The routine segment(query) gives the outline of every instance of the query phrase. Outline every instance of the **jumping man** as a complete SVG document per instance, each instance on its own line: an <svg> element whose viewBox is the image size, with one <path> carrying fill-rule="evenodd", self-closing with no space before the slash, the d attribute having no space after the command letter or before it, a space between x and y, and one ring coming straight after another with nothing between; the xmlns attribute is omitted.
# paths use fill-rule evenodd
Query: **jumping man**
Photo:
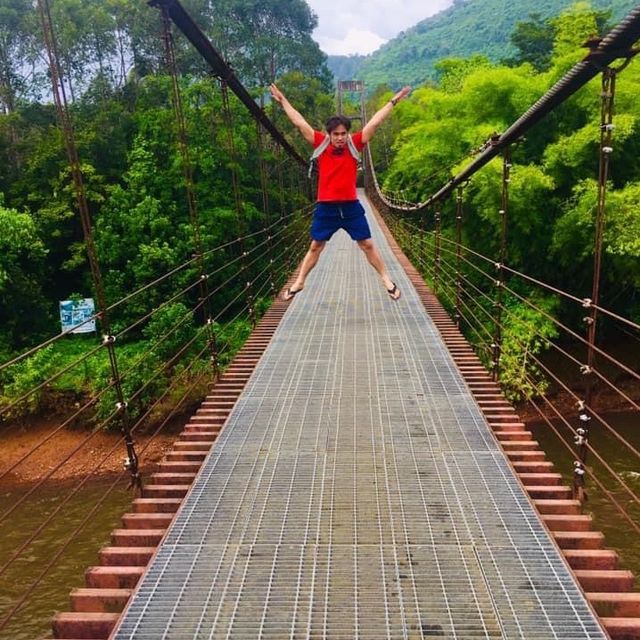
<svg viewBox="0 0 640 640"><path fill-rule="evenodd" d="M398 301L401 292L389 276L385 265L372 239L364 208L357 198L356 189L357 162L353 154L361 151L372 138L379 125L387 118L394 106L410 93L411 87L404 87L369 120L362 130L351 137L352 145L355 149L350 148L349 133L351 122L347 117L340 115L330 117L325 126L326 134L315 130L289 102L276 85L272 84L270 88L273 99L281 105L288 118L299 130L306 141L316 149L322 145L328 134L330 142L318 157L318 196L310 232L312 240L309 249L302 262L297 280L285 291L283 298L289 300L302 290L309 272L314 268L326 243L338 229L343 228L364 252L369 263L375 268L391 298Z"/></svg>

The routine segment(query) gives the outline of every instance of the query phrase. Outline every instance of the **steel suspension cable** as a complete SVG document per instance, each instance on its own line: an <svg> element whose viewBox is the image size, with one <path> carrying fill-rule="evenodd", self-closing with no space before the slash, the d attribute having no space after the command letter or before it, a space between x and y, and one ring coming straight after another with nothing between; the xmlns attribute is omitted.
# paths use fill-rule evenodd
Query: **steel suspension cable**
<svg viewBox="0 0 640 640"><path fill-rule="evenodd" d="M624 20L597 44L582 61L578 63L558 81L535 103L503 133L489 139L486 144L486 148L477 159L461 171L425 202L425 206L446 197L452 190L484 166L506 146L520 139L526 132L583 86L595 77L611 63L620 58L628 59L638 53L639 49L633 49L633 45L640 39L640 5L631 10Z"/></svg>
<svg viewBox="0 0 640 640"><path fill-rule="evenodd" d="M223 80L245 106L254 119L258 120L280 146L285 151L299 164L303 167L307 166L306 160L299 155L255 101L235 75L235 73L184 9L178 0L151 0L148 4L165 9L169 17L188 39L211 68L215 76Z"/></svg>
<svg viewBox="0 0 640 640"><path fill-rule="evenodd" d="M505 284L503 289L535 310L541 313L558 327L583 344L588 345L587 339L574 331L523 296ZM560 290L550 287L544 283L533 278L527 276L502 264L504 270L524 278L529 281L554 292L565 295L568 299L579 303L586 309L590 308L590 301L572 296ZM605 358L631 376L640 381L640 374L636 372L595 345L592 347L597 354ZM494 280L490 274L480 268L464 256L460 256L462 260L478 273L484 276L488 281ZM463 247L465 252L477 257L496 267L498 263L483 255L467 247ZM441 241L455 246L455 242L450 240L444 236L441 236ZM410 223L406 223L419 231L423 231ZM444 250L453 255L453 251Z"/></svg>

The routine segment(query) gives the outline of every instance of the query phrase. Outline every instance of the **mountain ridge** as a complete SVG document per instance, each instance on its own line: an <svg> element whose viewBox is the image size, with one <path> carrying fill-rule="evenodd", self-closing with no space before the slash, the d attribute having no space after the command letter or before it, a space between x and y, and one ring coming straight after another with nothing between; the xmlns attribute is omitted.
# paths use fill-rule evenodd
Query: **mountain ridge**
<svg viewBox="0 0 640 640"><path fill-rule="evenodd" d="M370 89L384 83L396 88L405 84L417 86L435 78L435 64L440 60L453 57L464 58L479 54L484 55L495 63L514 54L515 50L510 41L510 36L517 23L528 20L531 14L539 14L543 19L558 15L575 4L575 0L520 0L516 4L505 0L455 0L451 6L421 21L398 35L367 56L328 56L328 65L336 80L357 78L363 80ZM617 24L637 3L633 0L594 0L589 3L596 10L611 9L611 23Z"/></svg>

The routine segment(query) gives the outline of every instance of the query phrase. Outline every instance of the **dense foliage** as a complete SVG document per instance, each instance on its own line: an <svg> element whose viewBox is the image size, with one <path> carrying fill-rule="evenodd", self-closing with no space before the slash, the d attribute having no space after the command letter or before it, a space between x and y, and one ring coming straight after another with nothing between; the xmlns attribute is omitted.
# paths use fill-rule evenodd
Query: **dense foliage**
<svg viewBox="0 0 640 640"><path fill-rule="evenodd" d="M553 20L554 43L546 71L538 71L529 62L515 67L493 64L486 58L448 60L439 64L440 85L417 88L411 101L398 110L393 160L384 174L384 187L391 193L401 193L409 201L420 202L439 189L448 177L470 161L459 160L486 141L493 133L503 131L583 56L579 46L597 27L602 15L580 4ZM601 79L597 77L528 133L525 140L514 147L509 194L508 231L508 262L511 267L583 299L591 296L600 133ZM621 73L616 85L614 146L610 164L601 284L601 305L637 322L640 318L640 150L637 132L640 119L640 64L635 60ZM464 197L464 243L485 256L499 255L502 164L497 158L472 178ZM563 305L556 306L564 320L582 335L584 310L578 305ZM450 202L443 207L444 234L451 239L454 235L455 205ZM607 323L601 319L600 332L606 336ZM383 150L378 139L376 151L380 158Z"/></svg>
<svg viewBox="0 0 640 640"><path fill-rule="evenodd" d="M55 0L52 7L94 235L108 304L116 301L191 259L196 247L171 96L171 82L165 73L158 11L123 0L104 3ZM19 0L0 0L0 105L0 362L57 332L57 301L94 294L73 185L54 108L49 99L42 41L32 6ZM514 30L515 53L508 63L497 64L485 55L441 60L435 68L438 84L419 87L377 134L372 147L386 188L416 202L438 189L463 157L497 131L503 131L582 55L580 45L602 27L607 14L581 5L550 21L546 16L553 6L538 3L536 16ZM584 297L590 290L600 87L595 81L535 129L515 151L511 188L509 264ZM229 117L217 81L208 77L190 46L176 35L177 56L202 246L205 253L241 235L258 233L278 213L292 211L303 202L292 171L286 170L272 145L261 147L253 120L233 98ZM334 109L325 60L309 37L316 19L302 0L281 0L268 4L226 0L218 9L224 20L213 19L209 5L193 0L186 7L233 62L237 72L263 102L266 84L276 78L291 101L317 127ZM207 346L202 311L191 312L201 294L194 288L173 305L161 306L199 277L194 262L170 279L119 306L111 315L114 332L124 332L118 347L132 390L136 379L150 399L170 376L184 369L187 357ZM605 242L604 304L628 317L640 318L640 247L638 116L638 63L632 63L619 83L616 111L616 140ZM230 356L248 326L237 315L246 280L267 269L270 258L264 255L240 278L239 258L261 242L256 234L242 246L236 244L206 255L206 271L216 274L216 305L224 311L215 330ZM474 178L465 197L465 241L478 252L495 256L499 241L500 166L494 162ZM45 384L48 374L72 361L86 341L74 338L0 374L4 404L17 401L30 384ZM62 376L46 388L71 399L99 396L110 384L106 356L87 357L82 371ZM511 299L509 321L525 352L538 352L554 331ZM459 29L470 28L466 18L483 16L485 2L457 2L440 20L460 16ZM504 345L505 376L522 387L521 350L516 343ZM308 152L281 111L265 107L304 155ZM383 84L370 94L369 114L390 96ZM48 405L38 394L14 411L36 411ZM261 160L270 167L267 191L262 193ZM453 235L452 208L445 210L445 234ZM159 319L126 329L155 309ZM296 251L280 251L276 258L296 262ZM539 305L557 309L556 300L544 298ZM241 192L240 203L232 187L235 178ZM410 57L413 65L423 64L415 51ZM251 305L265 305L263 291ZM107 410L97 401L97 418ZM390 78L403 81L397 68Z"/></svg>
<svg viewBox="0 0 640 640"><path fill-rule="evenodd" d="M227 112L219 81L208 74L201 59L178 32L174 38L195 205L190 208L185 188L185 159L179 140L171 80L167 73L159 10L131 0L98 1L53 0L50 4L57 45L107 305L128 298L109 313L112 334L118 334L117 352L125 395L136 400L129 411L139 413L203 350L202 360L187 375L183 387L208 363L210 332L203 327L207 312L213 317L218 366L224 366L298 255L300 247L274 253L264 228L306 204L304 167L295 168L257 127L245 107L231 95ZM71 298L96 297L78 211L77 196L51 94L38 6L18 0L0 0L0 364L59 332L58 301ZM317 20L303 0L219 3L213 16L211 5L195 0L184 5L218 48L233 59L235 72L260 102L266 94L265 86L276 78L314 123L323 121L331 112L330 77L323 55L310 37ZM0 408L11 407L4 417L64 407L93 398L93 418L104 419L116 402L107 350L85 353L99 344L97 337L74 336L58 341L16 365L0 371ZM206 312L198 283L200 268L211 275L208 285L214 308ZM174 269L176 274L132 297L132 293ZM286 237L290 244L305 227L303 219ZM29 388L40 385L40 391L20 401ZM192 260L198 248L205 253L202 262Z"/></svg>

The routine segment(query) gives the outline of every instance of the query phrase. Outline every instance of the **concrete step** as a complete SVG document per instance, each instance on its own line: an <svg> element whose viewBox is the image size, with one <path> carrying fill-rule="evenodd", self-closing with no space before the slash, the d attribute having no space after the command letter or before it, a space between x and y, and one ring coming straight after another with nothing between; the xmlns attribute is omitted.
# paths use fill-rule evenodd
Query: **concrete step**
<svg viewBox="0 0 640 640"><path fill-rule="evenodd" d="M183 498L188 492L192 484L173 484L175 485L168 484L164 485L154 484L149 484L144 487L143 492L143 496L146 498Z"/></svg>
<svg viewBox="0 0 640 640"><path fill-rule="evenodd" d="M160 499L152 498L138 498L133 500L134 513L175 513L178 509L182 502L182 498L164 498Z"/></svg>
<svg viewBox="0 0 640 640"><path fill-rule="evenodd" d="M227 420L229 414L225 412L226 413L210 413L195 415L191 416L186 426L193 425L200 426L207 425L211 428L212 427L222 426Z"/></svg>
<svg viewBox="0 0 640 640"><path fill-rule="evenodd" d="M620 617L633 618L640 617L640 592L616 593L588 592L586 594L587 598L597 612L599 616L608 617Z"/></svg>
<svg viewBox="0 0 640 640"><path fill-rule="evenodd" d="M531 432L527 431L513 430L503 430L499 428L493 431L497 438L502 442L511 441L520 442L533 441L533 437Z"/></svg>
<svg viewBox="0 0 640 640"><path fill-rule="evenodd" d="M583 570L603 570L607 571L616 570L618 563L619 556L615 551L606 549L587 550L575 549L567 549L562 552L572 569Z"/></svg>
<svg viewBox="0 0 640 640"><path fill-rule="evenodd" d="M188 452L199 451L208 452L211 448L211 442L202 440L190 440L188 441L176 441L173 445L174 451L181 451Z"/></svg>
<svg viewBox="0 0 640 640"><path fill-rule="evenodd" d="M140 529L150 530L157 529L167 529L173 518L173 513L157 513L141 512L139 513L127 513L123 515L121 519L125 529L141 530Z"/></svg>
<svg viewBox="0 0 640 640"><path fill-rule="evenodd" d="M166 529L116 529L111 531L111 541L113 546L132 547L156 547L160 542L165 533Z"/></svg>
<svg viewBox="0 0 640 640"><path fill-rule="evenodd" d="M472 391L475 397L481 397L484 395L497 395L502 397L502 392L499 386L492 382L484 382L466 381L468 386Z"/></svg>
<svg viewBox="0 0 640 640"><path fill-rule="evenodd" d="M534 499L533 501L535 506L541 514L560 514L569 515L567 514L577 515L580 513L581 505L580 501L569 499Z"/></svg>
<svg viewBox="0 0 640 640"><path fill-rule="evenodd" d="M505 451L534 451L540 448L537 440L505 440L500 443Z"/></svg>
<svg viewBox="0 0 640 640"><path fill-rule="evenodd" d="M73 612L117 613L121 612L124 608L133 591L132 589L100 589L78 588L71 591L70 596Z"/></svg>
<svg viewBox="0 0 640 640"><path fill-rule="evenodd" d="M85 574L85 583L87 588L133 589L145 571L145 567L141 566L96 566L88 568Z"/></svg>
<svg viewBox="0 0 640 640"><path fill-rule="evenodd" d="M627 570L589 570L575 569L574 574L585 592L627 592L633 590L634 580L634 576L632 572Z"/></svg>
<svg viewBox="0 0 640 640"><path fill-rule="evenodd" d="M525 430L525 424L522 422L516 420L511 422L490 423L494 431L521 431Z"/></svg>
<svg viewBox="0 0 640 640"><path fill-rule="evenodd" d="M162 472L152 474L146 481L146 485L165 484L181 484L190 485L196 477L196 473L177 473L179 472L171 473Z"/></svg>
<svg viewBox="0 0 640 640"><path fill-rule="evenodd" d="M156 547L133 547L110 546L102 548L99 552L100 565L104 566L146 566L156 550Z"/></svg>
<svg viewBox="0 0 640 640"><path fill-rule="evenodd" d="M220 380L213 385L212 390L212 395L221 392L229 392L240 393L243 389L245 385L232 381L228 381L221 378Z"/></svg>
<svg viewBox="0 0 640 640"><path fill-rule="evenodd" d="M171 460L168 460L159 462L158 468L161 473L171 473L175 472L182 473L195 473L200 469L202 462L201 460L193 461Z"/></svg>
<svg viewBox="0 0 640 640"><path fill-rule="evenodd" d="M232 407L236 402L241 393L241 389L233 390L222 388L221 389L217 389L207 396L203 402L216 403L230 403Z"/></svg>
<svg viewBox="0 0 640 640"><path fill-rule="evenodd" d="M562 475L558 473L520 473L519 478L525 486L541 486L545 485L550 486L558 486L563 480Z"/></svg>
<svg viewBox="0 0 640 640"><path fill-rule="evenodd" d="M584 550L589 549L602 549L604 544L604 535L598 531L557 531L552 533L554 538L561 549L580 549Z"/></svg>
<svg viewBox="0 0 640 640"><path fill-rule="evenodd" d="M199 419L194 422L191 421L186 424L181 434L187 434L191 435L197 433L214 433L219 434L226 419L224 418L210 418L208 419Z"/></svg>
<svg viewBox="0 0 640 640"><path fill-rule="evenodd" d="M494 424L498 425L501 423L513 423L518 421L518 416L511 410L499 413L492 410L490 411L484 412L484 417L490 424Z"/></svg>
<svg viewBox="0 0 640 640"><path fill-rule="evenodd" d="M528 473L545 473L550 472L553 468L553 463L549 461L544 460L540 461L511 461L514 468L520 475Z"/></svg>
<svg viewBox="0 0 640 640"><path fill-rule="evenodd" d="M217 439L219 434L219 430L212 430L204 431L206 430L196 431L192 430L188 431L184 430L179 437L182 442L207 442L209 445Z"/></svg>
<svg viewBox="0 0 640 640"><path fill-rule="evenodd" d="M513 406L503 397L498 394L492 396L486 397L476 398L477 403L481 406L490 409L492 408L498 410L507 410L513 412L514 410Z"/></svg>
<svg viewBox="0 0 640 640"><path fill-rule="evenodd" d="M189 420L192 421L196 419L201 421L204 418L214 418L227 417L230 413L236 403L234 402L232 406L227 407L213 406L199 407Z"/></svg>
<svg viewBox="0 0 640 640"><path fill-rule="evenodd" d="M481 389L474 389L473 396L478 404L482 402L497 402L501 403L504 402L504 398L500 391L492 389L483 390Z"/></svg>
<svg viewBox="0 0 640 640"><path fill-rule="evenodd" d="M620 618L614 617L615 618L606 617L600 619L607 632L612 640L640 640L640 617L630 618L624 617Z"/></svg>
<svg viewBox="0 0 640 640"><path fill-rule="evenodd" d="M166 461L203 461L207 454L208 453L204 451L182 450L180 451L171 451L167 453L165 457Z"/></svg>
<svg viewBox="0 0 640 640"><path fill-rule="evenodd" d="M564 514L544 514L542 519L548 528L552 531L577 532L590 530L592 526L592 518L590 515Z"/></svg>
<svg viewBox="0 0 640 640"><path fill-rule="evenodd" d="M545 453L541 451L529 450L510 450L505 452L510 460L513 462L532 461L544 461L545 457Z"/></svg>
<svg viewBox="0 0 640 640"><path fill-rule="evenodd" d="M572 489L569 487L560 485L556 486L548 485L542 485L538 486L526 486L526 489L530 497L534 499L570 499L572 496Z"/></svg>
<svg viewBox="0 0 640 640"><path fill-rule="evenodd" d="M104 613L80 612L78 613L60 613L54 616L52 623L54 637L59 638L90 639L107 639L119 619L120 613Z"/></svg>

